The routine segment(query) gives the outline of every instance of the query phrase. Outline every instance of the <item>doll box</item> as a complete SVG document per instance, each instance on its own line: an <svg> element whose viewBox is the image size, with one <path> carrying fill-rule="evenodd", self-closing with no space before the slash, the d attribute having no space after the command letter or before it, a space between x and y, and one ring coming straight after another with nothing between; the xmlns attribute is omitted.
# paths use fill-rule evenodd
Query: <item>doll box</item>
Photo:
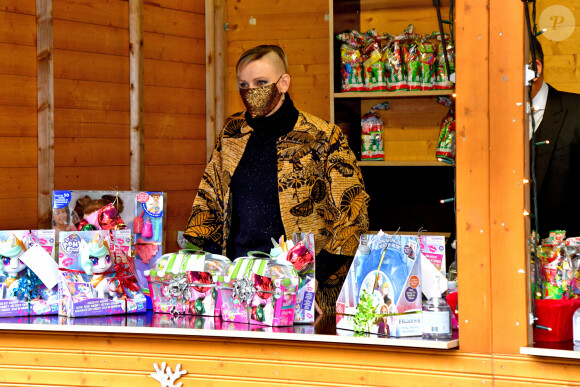
<svg viewBox="0 0 580 387"><path fill-rule="evenodd" d="M153 311L159 313L186 314L195 315L220 316L220 306L216 304L217 298L216 280L218 274L222 272L226 265L230 263L229 259L223 256L212 254L202 254L198 251L182 250L177 253L165 254L157 261L152 269L146 272L148 276L149 288L152 299Z"/></svg>
<svg viewBox="0 0 580 387"><path fill-rule="evenodd" d="M83 317L145 312L146 308L146 299L142 292L130 257L131 235L129 230L103 230L97 231L59 232L59 279L58 283L59 315L70 317Z"/></svg>
<svg viewBox="0 0 580 387"><path fill-rule="evenodd" d="M55 280L57 269L54 259L55 230L11 230L9 231L0 231L0 256L2 256L2 269L0 269L0 317L30 316L57 314L58 300Z"/></svg>
<svg viewBox="0 0 580 387"><path fill-rule="evenodd" d="M221 305L222 321L271 326L293 326L296 300L296 290L299 280L294 266L285 260L280 261L249 257L243 257L237 259L226 268L223 276L218 278L218 301Z"/></svg>
<svg viewBox="0 0 580 387"><path fill-rule="evenodd" d="M110 229L124 229L131 230L133 239L133 253L135 258L134 263L138 278L144 292L148 293L147 280L143 272L150 269L153 264L164 253L166 201L166 193L151 191L90 191L58 190L53 192L53 207L52 211L53 227L56 231L76 231Z"/></svg>
<svg viewBox="0 0 580 387"><path fill-rule="evenodd" d="M421 256L419 240L416 236L388 235L381 232L376 235L364 235L339 295L336 306L336 328L397 337L422 336L422 323ZM355 324L355 316L358 317L359 325Z"/></svg>

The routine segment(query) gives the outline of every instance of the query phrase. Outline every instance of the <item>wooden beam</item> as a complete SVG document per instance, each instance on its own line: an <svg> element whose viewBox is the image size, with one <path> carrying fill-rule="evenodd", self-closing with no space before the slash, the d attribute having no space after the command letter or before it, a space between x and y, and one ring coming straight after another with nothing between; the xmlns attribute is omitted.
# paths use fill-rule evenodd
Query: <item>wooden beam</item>
<svg viewBox="0 0 580 387"><path fill-rule="evenodd" d="M205 3L205 21L206 35L205 39L206 49L206 160L209 160L214 147L216 135L216 67L216 34L215 5L214 0L207 0Z"/></svg>
<svg viewBox="0 0 580 387"><path fill-rule="evenodd" d="M226 0L214 0L215 36L215 86L215 125L214 132L217 135L224 125L226 117L227 95L227 33L225 26L227 19L227 7Z"/></svg>
<svg viewBox="0 0 580 387"><path fill-rule="evenodd" d="M459 322L461 352L490 353L492 348L491 317L490 219L489 112L489 0L459 0L457 4L456 27L456 129L456 165L457 245L459 302L460 307Z"/></svg>
<svg viewBox="0 0 580 387"><path fill-rule="evenodd" d="M526 61L524 54L524 16L522 12L526 3L518 2L505 2L501 0L490 0L489 82L490 94L489 106L490 126L490 216L492 323L492 353L519 354L520 347L528 345L529 322L528 311L528 296L530 291L528 285L527 253L526 222L527 218L523 215L527 185L523 181L526 176L526 166L525 147L527 143L525 129L525 104L524 65ZM509 296L506 295L507 288L512 289Z"/></svg>
<svg viewBox="0 0 580 387"><path fill-rule="evenodd" d="M51 210L51 195L54 188L54 109L53 62L52 0L36 0L37 40L37 96L38 150L37 166L38 170L38 201L37 220L38 228L50 228Z"/></svg>
<svg viewBox="0 0 580 387"><path fill-rule="evenodd" d="M144 72L143 37L143 0L129 0L129 18L130 62L130 122L131 128L130 132L131 166L131 190L137 191L143 189L144 183Z"/></svg>

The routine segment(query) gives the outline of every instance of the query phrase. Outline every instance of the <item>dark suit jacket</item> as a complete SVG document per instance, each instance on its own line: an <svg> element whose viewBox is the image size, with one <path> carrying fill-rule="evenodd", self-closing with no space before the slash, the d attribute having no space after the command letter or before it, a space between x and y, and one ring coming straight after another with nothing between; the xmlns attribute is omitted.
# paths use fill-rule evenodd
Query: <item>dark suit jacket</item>
<svg viewBox="0 0 580 387"><path fill-rule="evenodd" d="M535 166L538 198L538 216L540 237L546 238L550 230L566 230L568 236L580 236L580 95L571 93L561 92L549 86L547 102L542 121L536 133L536 142L549 140L549 144L536 147L536 162Z"/></svg>

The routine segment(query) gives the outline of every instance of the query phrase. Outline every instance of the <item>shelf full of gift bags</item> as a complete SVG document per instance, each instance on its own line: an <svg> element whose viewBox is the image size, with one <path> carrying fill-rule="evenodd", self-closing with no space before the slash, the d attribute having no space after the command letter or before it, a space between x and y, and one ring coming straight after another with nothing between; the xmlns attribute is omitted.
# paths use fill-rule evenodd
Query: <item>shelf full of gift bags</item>
<svg viewBox="0 0 580 387"><path fill-rule="evenodd" d="M448 35L445 35L445 49L440 34L436 32L430 35L419 34L414 31L412 23L402 34L394 36L387 33L379 34L376 30L372 29L365 33L361 33L355 30L347 31L335 36L342 44L340 50L340 59L341 93L359 92L452 90L454 88L455 56L454 44ZM445 50L448 58L449 68L445 64Z"/></svg>

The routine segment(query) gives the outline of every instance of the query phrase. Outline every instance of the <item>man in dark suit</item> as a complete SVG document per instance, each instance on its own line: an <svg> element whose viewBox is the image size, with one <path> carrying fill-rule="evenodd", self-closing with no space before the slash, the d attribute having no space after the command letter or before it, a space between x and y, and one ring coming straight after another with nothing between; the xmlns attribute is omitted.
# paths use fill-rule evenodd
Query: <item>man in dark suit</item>
<svg viewBox="0 0 580 387"><path fill-rule="evenodd" d="M535 170L536 178L536 190L538 201L538 217L540 238L546 238L550 230L566 230L566 236L580 236L580 95L559 91L546 84L543 77L544 58L541 46L535 38L535 45L537 56L536 62L538 77L533 80L532 89L532 110L536 124L535 149L536 153Z"/></svg>

